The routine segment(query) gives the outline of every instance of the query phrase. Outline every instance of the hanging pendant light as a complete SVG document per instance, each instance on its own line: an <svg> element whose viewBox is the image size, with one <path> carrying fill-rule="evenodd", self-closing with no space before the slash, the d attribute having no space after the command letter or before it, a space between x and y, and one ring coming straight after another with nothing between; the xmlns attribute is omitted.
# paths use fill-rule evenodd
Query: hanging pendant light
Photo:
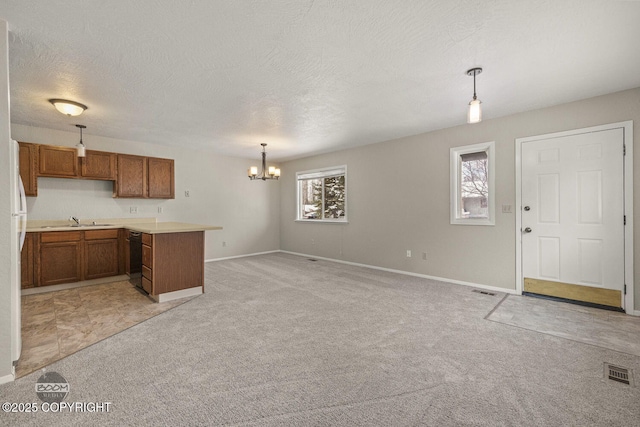
<svg viewBox="0 0 640 427"><path fill-rule="evenodd" d="M73 101L61 99L50 99L49 102L53 104L56 109L63 114L70 116L77 116L83 113L88 107L83 104Z"/></svg>
<svg viewBox="0 0 640 427"><path fill-rule="evenodd" d="M474 89L473 98L470 102L469 101L467 123L477 123L482 120L481 101L477 99L476 90L476 76L482 72L482 68L472 68L467 71L467 75L473 76L474 82Z"/></svg>
<svg viewBox="0 0 640 427"><path fill-rule="evenodd" d="M78 144L76 144L77 156L80 157L85 157L86 155L86 148L84 144L83 145L82 134L83 129L87 129L85 125L77 124L75 126L80 129L80 140Z"/></svg>
<svg viewBox="0 0 640 427"><path fill-rule="evenodd" d="M261 173L262 174L258 175L258 167L252 165L248 170L248 176L250 180L263 180L273 179L277 180L280 176L281 172L280 169L273 166L270 166L267 170L266 163L266 154L265 147L268 145L265 143L261 143L262 148L262 168Z"/></svg>

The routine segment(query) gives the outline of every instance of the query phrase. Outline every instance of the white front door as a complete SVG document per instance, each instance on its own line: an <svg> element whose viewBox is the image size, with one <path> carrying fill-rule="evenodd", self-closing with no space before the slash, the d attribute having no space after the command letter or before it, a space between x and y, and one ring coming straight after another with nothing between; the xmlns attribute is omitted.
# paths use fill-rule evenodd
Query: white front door
<svg viewBox="0 0 640 427"><path fill-rule="evenodd" d="M532 292L597 303L601 300L590 300L587 294L608 294L609 301L601 304L624 308L625 259L624 208L624 133L622 127L523 142L521 150L521 177L522 274L525 292L530 285ZM556 288L565 289L555 295Z"/></svg>

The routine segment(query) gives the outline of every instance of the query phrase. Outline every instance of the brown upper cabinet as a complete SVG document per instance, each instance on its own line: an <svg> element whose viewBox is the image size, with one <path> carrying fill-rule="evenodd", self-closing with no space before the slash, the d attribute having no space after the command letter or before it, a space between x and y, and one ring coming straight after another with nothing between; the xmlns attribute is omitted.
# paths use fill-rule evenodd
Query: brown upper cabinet
<svg viewBox="0 0 640 427"><path fill-rule="evenodd" d="M19 142L19 159L20 175L24 186L26 196L37 196L37 182L38 160L39 152L37 144L25 143Z"/></svg>
<svg viewBox="0 0 640 427"><path fill-rule="evenodd" d="M148 198L161 198L174 199L175 197L174 180L174 159L153 158L151 156L148 160Z"/></svg>
<svg viewBox="0 0 640 427"><path fill-rule="evenodd" d="M76 149L72 147L63 147L44 145L39 145L39 176L54 177L60 177L73 178L79 175L78 161Z"/></svg>
<svg viewBox="0 0 640 427"><path fill-rule="evenodd" d="M118 154L118 171L116 183L114 187L114 197L123 198L164 198L171 199L175 198L174 181L174 159L167 159Z"/></svg>
<svg viewBox="0 0 640 427"><path fill-rule="evenodd" d="M27 196L37 196L37 176L114 181L114 190L113 197L120 198L147 198L170 199L175 198L175 184L174 159L169 159L121 154L91 150L86 150L86 157L78 158L76 149L72 147L53 146L20 142L20 173Z"/></svg>
<svg viewBox="0 0 640 427"><path fill-rule="evenodd" d="M76 149L71 147L61 147L57 146L39 145L39 176L71 178L83 178L99 180L116 180L116 154L113 153L90 150L86 150L86 157L78 158Z"/></svg>
<svg viewBox="0 0 640 427"><path fill-rule="evenodd" d="M98 151L90 150L86 150L86 157L80 158L80 173L83 178L86 178L98 180L116 180L116 165L117 157L116 153Z"/></svg>
<svg viewBox="0 0 640 427"><path fill-rule="evenodd" d="M114 187L114 197L129 198L143 198L147 197L147 158L142 156L118 154L118 170L116 183Z"/></svg>

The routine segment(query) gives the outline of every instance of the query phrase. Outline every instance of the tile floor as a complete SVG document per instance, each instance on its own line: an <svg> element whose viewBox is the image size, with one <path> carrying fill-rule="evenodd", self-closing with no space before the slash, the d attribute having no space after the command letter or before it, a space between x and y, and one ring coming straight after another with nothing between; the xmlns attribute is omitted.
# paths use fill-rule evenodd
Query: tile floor
<svg viewBox="0 0 640 427"><path fill-rule="evenodd" d="M529 296L508 295L485 319L526 329L634 355L640 356L640 318L622 313L533 297Z"/></svg>
<svg viewBox="0 0 640 427"><path fill-rule="evenodd" d="M22 296L22 353L16 369L16 377L21 377L91 345L99 341L192 299L192 297L157 304L126 281L122 281L40 294Z"/></svg>

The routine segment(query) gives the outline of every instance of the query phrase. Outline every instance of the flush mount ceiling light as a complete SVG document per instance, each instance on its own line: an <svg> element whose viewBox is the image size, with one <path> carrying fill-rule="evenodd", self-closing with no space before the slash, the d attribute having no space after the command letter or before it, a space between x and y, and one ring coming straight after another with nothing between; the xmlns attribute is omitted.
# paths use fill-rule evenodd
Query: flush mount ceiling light
<svg viewBox="0 0 640 427"><path fill-rule="evenodd" d="M88 107L82 104L73 101L61 99L50 99L49 102L53 104L58 111L68 116L77 116L83 113Z"/></svg>
<svg viewBox="0 0 640 427"><path fill-rule="evenodd" d="M87 129L85 125L77 124L75 126L80 129L80 140L78 144L76 144L77 156L80 157L85 157L86 155L86 148L84 144L83 145L82 134L83 129Z"/></svg>
<svg viewBox="0 0 640 427"><path fill-rule="evenodd" d="M476 75L482 73L482 68L474 68L467 70L466 75L473 76L474 82L474 88L473 99L469 102L467 122L470 123L477 123L482 120L481 105L480 107L481 102L476 95Z"/></svg>
<svg viewBox="0 0 640 427"><path fill-rule="evenodd" d="M262 148L262 170L260 175L258 175L258 168L255 166L251 166L248 171L248 176L250 180L263 180L273 179L277 180L280 176L280 169L270 165L267 171L266 164L266 154L265 147L268 145L265 143L261 143Z"/></svg>

